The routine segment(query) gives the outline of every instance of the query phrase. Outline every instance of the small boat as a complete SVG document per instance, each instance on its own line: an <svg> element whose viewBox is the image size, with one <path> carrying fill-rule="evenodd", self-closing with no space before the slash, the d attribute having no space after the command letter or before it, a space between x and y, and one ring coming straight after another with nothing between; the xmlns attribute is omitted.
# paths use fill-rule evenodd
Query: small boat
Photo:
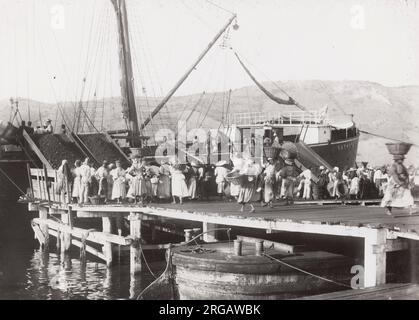
<svg viewBox="0 0 419 320"><path fill-rule="evenodd" d="M353 263L352 259L342 255L321 251L306 251L290 253L284 250L272 249L266 249L261 255L256 255L257 250L254 242L242 242L242 255L235 255L232 242L219 242L195 246L181 247L174 248L172 260L177 293L177 297L182 300L197 299L201 300L226 299L238 300L242 299L254 300L286 299L304 295L341 290L344 284L348 287L351 276L350 270ZM320 276L334 281L336 283L325 281Z"/></svg>

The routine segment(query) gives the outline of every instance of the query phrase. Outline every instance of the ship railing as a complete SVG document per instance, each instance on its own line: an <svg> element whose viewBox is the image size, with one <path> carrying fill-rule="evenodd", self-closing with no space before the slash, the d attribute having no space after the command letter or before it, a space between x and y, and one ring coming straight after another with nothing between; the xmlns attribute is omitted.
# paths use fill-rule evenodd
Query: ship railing
<svg viewBox="0 0 419 320"><path fill-rule="evenodd" d="M229 115L229 124L231 125L244 126L248 125L269 124L282 124L286 125L305 124L326 124L330 121L325 114L321 112L317 111L313 112L299 111L294 111L292 112L257 112L235 113Z"/></svg>

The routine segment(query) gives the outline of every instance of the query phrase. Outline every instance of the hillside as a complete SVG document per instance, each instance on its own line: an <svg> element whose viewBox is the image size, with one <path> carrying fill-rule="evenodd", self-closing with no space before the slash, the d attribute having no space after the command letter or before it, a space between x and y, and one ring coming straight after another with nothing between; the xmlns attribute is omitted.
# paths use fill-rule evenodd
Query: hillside
<svg viewBox="0 0 419 320"><path fill-rule="evenodd" d="M340 117L343 109L345 113L354 115L354 119L360 129L388 137L404 140L419 144L419 121L417 120L419 112L419 86L387 87L377 83L362 81L313 81L294 81L270 83L263 84L276 95L282 96L278 87L283 89L302 105L311 110L315 110L328 105L330 117ZM222 91L217 93L206 93L200 100L201 94L173 98L168 105L155 120L147 133L152 134L158 129L166 127L173 128L178 119L182 116L187 117L194 106L198 105L188 121L188 129L203 126L209 128L218 128L224 109L227 105L227 93ZM230 112L264 112L276 110L295 110L294 107L277 105L266 97L258 88L253 86L233 90L231 94ZM384 145L387 140L363 134L360 141L358 161L368 161L374 164L382 164L392 161ZM96 114L101 115L104 104L104 127L108 129L123 128L125 122L121 119L120 98L107 98L97 102ZM54 121L57 117L56 127L62 122L61 117L57 115L56 105L29 101L33 123L37 124L40 110L43 121L48 117ZM142 118L146 117L158 100L140 98L136 102L140 107ZM0 100L0 119L9 119L10 113L9 100ZM74 122L74 103L61 103L68 122ZM419 165L419 148L413 147L409 154L407 163L412 163ZM26 115L27 101L21 100L20 105L24 116ZM96 102L88 101L87 106L87 112L91 113ZM101 117L97 115L95 123L96 127L101 127Z"/></svg>

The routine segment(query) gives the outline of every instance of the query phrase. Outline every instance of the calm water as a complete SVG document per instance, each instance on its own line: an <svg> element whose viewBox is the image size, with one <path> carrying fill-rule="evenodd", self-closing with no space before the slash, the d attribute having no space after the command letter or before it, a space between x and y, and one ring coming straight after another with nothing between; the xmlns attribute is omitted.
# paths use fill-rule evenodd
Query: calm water
<svg viewBox="0 0 419 320"><path fill-rule="evenodd" d="M33 238L33 234L30 225L30 217L23 206L1 203L0 216L0 299L39 299L43 300L58 299L128 299L137 297L142 290L155 279L148 271L134 277L130 277L128 260L123 258L121 263L109 269L100 261L92 261L88 254L87 261L83 264L78 257L79 253L77 249L65 255L58 254L53 246L48 253L43 252L38 249L38 244ZM164 267L164 262L159 261L150 264L151 269L158 275Z"/></svg>

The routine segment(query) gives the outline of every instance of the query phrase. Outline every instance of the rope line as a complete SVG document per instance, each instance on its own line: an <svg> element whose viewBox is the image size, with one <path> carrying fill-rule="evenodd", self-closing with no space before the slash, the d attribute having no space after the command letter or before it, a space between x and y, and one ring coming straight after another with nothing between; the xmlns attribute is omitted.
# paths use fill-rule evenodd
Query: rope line
<svg viewBox="0 0 419 320"><path fill-rule="evenodd" d="M352 289L352 287L346 284L329 279L312 273L289 264L285 262L275 258L272 256L266 253L263 253L264 256L268 257L268 258L286 266L301 272L303 273L319 279L328 282L335 284L339 286L350 288Z"/></svg>

